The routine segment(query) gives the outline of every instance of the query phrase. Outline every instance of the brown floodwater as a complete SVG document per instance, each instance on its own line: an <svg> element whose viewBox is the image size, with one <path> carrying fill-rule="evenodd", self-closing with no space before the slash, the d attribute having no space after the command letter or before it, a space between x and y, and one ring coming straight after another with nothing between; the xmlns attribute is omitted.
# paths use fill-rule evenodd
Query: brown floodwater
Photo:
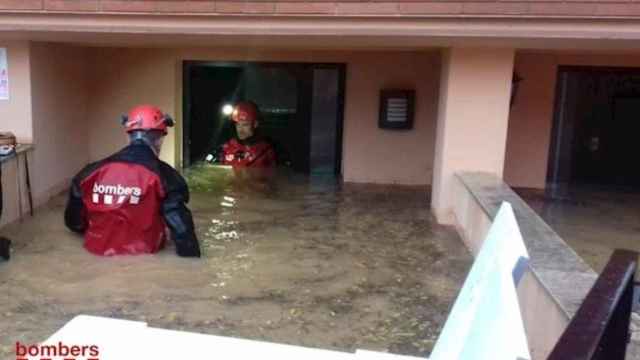
<svg viewBox="0 0 640 360"><path fill-rule="evenodd" d="M66 230L62 223L65 195L57 196L31 218L0 230L0 234L10 237L14 243L11 261L0 264L0 356L11 360L16 340L28 344L44 340L76 315L85 314L143 321L156 327L347 351L359 348L413 355L428 355L473 259L452 227L437 226L430 212L426 189L386 186L360 185L341 185L331 178L282 175L269 189L239 186L229 171L209 166L196 166L187 173L192 193L190 205L203 251L202 259L177 258L172 245L155 255L102 258L92 255L82 248L82 239Z"/></svg>
<svg viewBox="0 0 640 360"><path fill-rule="evenodd" d="M640 252L640 193L636 191L625 191L582 186L574 189L561 199L551 199L539 193L520 190L520 194L523 198L566 243L570 246L598 273L603 270L611 255L615 249L626 249ZM636 276L640 275L639 271Z"/></svg>

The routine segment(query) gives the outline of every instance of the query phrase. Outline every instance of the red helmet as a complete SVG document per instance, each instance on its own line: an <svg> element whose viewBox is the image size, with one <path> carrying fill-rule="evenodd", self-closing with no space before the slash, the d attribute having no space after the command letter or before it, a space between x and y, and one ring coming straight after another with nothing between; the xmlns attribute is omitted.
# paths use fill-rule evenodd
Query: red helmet
<svg viewBox="0 0 640 360"><path fill-rule="evenodd" d="M140 105L131 109L127 115L123 115L122 120L122 124L126 127L126 131L130 132L139 130L144 131L154 130L161 131L165 134L167 133L167 127L173 126L174 122L169 115L165 114L157 107L150 105Z"/></svg>
<svg viewBox="0 0 640 360"><path fill-rule="evenodd" d="M252 102L239 102L234 109L231 117L234 122L249 121L254 125L258 120L258 107Z"/></svg>

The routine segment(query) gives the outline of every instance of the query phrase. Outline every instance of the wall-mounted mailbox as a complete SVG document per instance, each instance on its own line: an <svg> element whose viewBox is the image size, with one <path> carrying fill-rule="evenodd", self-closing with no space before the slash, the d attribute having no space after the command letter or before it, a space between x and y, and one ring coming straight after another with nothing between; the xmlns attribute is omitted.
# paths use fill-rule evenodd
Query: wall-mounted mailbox
<svg viewBox="0 0 640 360"><path fill-rule="evenodd" d="M384 129L413 129L414 107L415 90L381 90L380 103L379 128Z"/></svg>

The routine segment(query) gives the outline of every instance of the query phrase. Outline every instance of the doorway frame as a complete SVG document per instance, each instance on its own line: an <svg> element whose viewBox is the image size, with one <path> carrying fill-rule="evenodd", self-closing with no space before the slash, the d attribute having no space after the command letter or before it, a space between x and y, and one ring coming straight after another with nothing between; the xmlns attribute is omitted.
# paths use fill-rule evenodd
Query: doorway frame
<svg viewBox="0 0 640 360"><path fill-rule="evenodd" d="M560 165L560 161L563 131L565 126L566 106L566 81L563 81L563 75L571 72L582 73L618 73L628 75L640 75L640 67L624 66L575 65L558 65L556 73L556 79L553 114L549 149L547 163L546 188L545 193L552 198L565 197L572 183L572 177L570 174L568 183L563 183L558 181L561 172Z"/></svg>
<svg viewBox="0 0 640 360"><path fill-rule="evenodd" d="M342 177L343 171L344 123L346 99L346 79L347 63L315 62L301 62L289 61L285 62L273 61L239 61L195 60L182 60L182 106L181 157L178 162L184 168L191 166L190 160L189 137L191 126L191 108L190 97L191 99L190 79L189 75L193 67L205 66L212 67L226 67L245 68L250 66L283 67L291 66L300 67L307 67L312 70L317 69L334 69L338 70L338 99L336 119L336 145L335 143L336 158L334 172L337 177Z"/></svg>

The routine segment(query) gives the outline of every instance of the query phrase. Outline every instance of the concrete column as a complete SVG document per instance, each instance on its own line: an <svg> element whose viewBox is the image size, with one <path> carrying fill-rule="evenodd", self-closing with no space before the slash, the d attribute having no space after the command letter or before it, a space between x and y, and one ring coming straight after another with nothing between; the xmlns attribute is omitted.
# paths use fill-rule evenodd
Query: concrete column
<svg viewBox="0 0 640 360"><path fill-rule="evenodd" d="M443 51L441 73L434 170L432 186L432 209L439 223L451 224L455 222L452 211L455 195L452 190L455 173L461 171L477 171L490 172L502 178L504 165L512 75L515 49L496 49L452 48Z"/></svg>

